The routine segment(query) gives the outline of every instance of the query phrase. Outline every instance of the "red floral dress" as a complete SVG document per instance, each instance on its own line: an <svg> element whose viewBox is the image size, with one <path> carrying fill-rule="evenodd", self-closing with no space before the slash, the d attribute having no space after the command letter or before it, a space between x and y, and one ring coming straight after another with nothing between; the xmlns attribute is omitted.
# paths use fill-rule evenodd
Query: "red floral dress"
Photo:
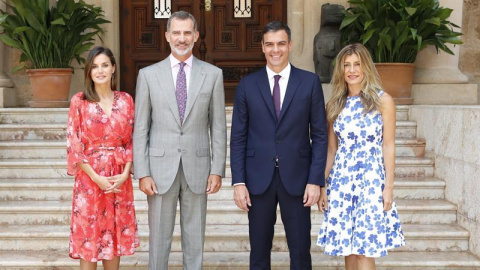
<svg viewBox="0 0 480 270"><path fill-rule="evenodd" d="M130 255L134 254L135 248L139 246L137 225L135 214L132 181L130 176L120 187L121 192L105 194L77 164L82 163L89 163L99 175L110 176L122 173L126 162L132 162L132 138L134 115L134 104L131 96L124 92L115 91L111 115L109 118L96 102L91 102L82 99L83 92L72 96L68 120L67 137L67 148L68 174L76 176L73 190L71 228L69 244L69 254L71 258L95 262L101 260L110 260L117 256Z"/></svg>

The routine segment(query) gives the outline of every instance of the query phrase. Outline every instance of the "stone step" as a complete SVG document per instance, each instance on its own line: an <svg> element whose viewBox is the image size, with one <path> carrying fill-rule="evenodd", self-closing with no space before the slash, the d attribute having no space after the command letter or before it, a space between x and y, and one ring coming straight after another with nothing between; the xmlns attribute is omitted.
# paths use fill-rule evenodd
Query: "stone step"
<svg viewBox="0 0 480 270"><path fill-rule="evenodd" d="M397 105L396 108L396 120L399 121L405 121L409 119L408 116L409 110L409 106L407 105Z"/></svg>
<svg viewBox="0 0 480 270"><path fill-rule="evenodd" d="M422 157L413 157L397 156L395 160L395 177L433 177L434 173L434 160L430 158ZM226 164L226 172L225 177L231 177L230 163L230 159L227 159ZM280 167L281 165L281 159L280 161Z"/></svg>
<svg viewBox="0 0 480 270"><path fill-rule="evenodd" d="M404 121L408 120L409 105L397 105L396 108L396 120L399 121ZM231 120L233 108L233 106L226 106L226 112L227 122Z"/></svg>
<svg viewBox="0 0 480 270"><path fill-rule="evenodd" d="M66 244L68 240L70 232L70 225L0 225L0 250L34 251L57 250L68 250ZM401 248L395 249L395 251L467 251L469 234L465 229L455 225L413 225L405 224L402 228L408 244ZM205 236L205 252L212 252L216 251L229 252L245 252L249 251L249 230L248 225L207 225ZM276 252L286 252L288 249L283 225L275 225L275 234L272 250ZM148 240L149 234L148 225L139 225L139 229L140 247L136 250L141 251L148 251L149 242ZM172 251L181 251L181 239L180 226L176 225L174 230L172 244ZM321 225L316 224L312 226L311 235L312 243L315 243ZM321 248L313 244L312 247L312 252L321 252Z"/></svg>
<svg viewBox="0 0 480 270"><path fill-rule="evenodd" d="M0 141L10 141L33 140L65 140L66 136L66 127L67 127L65 123L51 123L47 124L41 123L27 123L25 124L0 124Z"/></svg>
<svg viewBox="0 0 480 270"><path fill-rule="evenodd" d="M476 270L480 269L480 259L468 252L391 252L388 256L376 259L376 270ZM43 270L76 270L79 266L79 261L70 259L67 251L42 251L34 252L12 251L0 251L0 265L3 270L24 270L28 269ZM204 252L203 270L249 270L249 252L217 252ZM344 269L344 257L327 256L320 252L312 252L312 269L333 270ZM138 252L131 256L126 256L121 258L121 270L148 270L148 252ZM289 269L290 261L288 252L272 252L271 260L273 270L282 270ZM183 270L182 252L171 252L169 260L169 270Z"/></svg>
<svg viewBox="0 0 480 270"><path fill-rule="evenodd" d="M12 124L0 124L0 141L13 140L17 141L26 140L64 140L66 137L66 123L14 123ZM414 138L416 134L416 123L411 121L397 121L396 127L396 137L409 138ZM227 123L227 139L230 140L230 133L231 123Z"/></svg>
<svg viewBox="0 0 480 270"><path fill-rule="evenodd" d="M21 179L32 178L63 178L67 177L67 163L65 159L0 159L0 178L17 178Z"/></svg>
<svg viewBox="0 0 480 270"><path fill-rule="evenodd" d="M68 116L68 108L0 108L0 124L21 123L66 123ZM409 106L403 105L396 105L396 117L397 121L403 121L408 120L408 116ZM226 113L227 121L231 121L233 106L226 106Z"/></svg>
<svg viewBox="0 0 480 270"><path fill-rule="evenodd" d="M408 138L400 137L395 139L396 149L396 156L410 156L423 157L425 154L425 148L426 144L425 139L417 138ZM227 143L227 158L230 157L230 140L228 140Z"/></svg>
<svg viewBox="0 0 480 270"><path fill-rule="evenodd" d="M57 141L35 140L28 140L24 141L0 141L0 159L45 159L66 158L67 153L66 150L66 141Z"/></svg>
<svg viewBox="0 0 480 270"><path fill-rule="evenodd" d="M416 134L417 125L416 122L410 121L397 121L396 124L395 136L399 138L415 138ZM231 122L227 122L227 140L230 141Z"/></svg>
<svg viewBox="0 0 480 270"><path fill-rule="evenodd" d="M71 201L0 201L0 225L11 224L39 224L64 225L70 223L71 205ZM396 202L401 221L405 224L453 224L457 221L456 216L457 207L453 204L447 201L441 199L435 200L397 199ZM248 218L246 212L238 208L232 200L209 200L207 206L207 224L248 224ZM147 211L147 202L143 200L135 202L135 207L139 224L148 224ZM312 209L312 224L320 224L323 219L323 214L318 211L316 205ZM282 221L278 210L278 214L277 223ZM179 215L177 215L177 224L179 224Z"/></svg>
<svg viewBox="0 0 480 270"><path fill-rule="evenodd" d="M395 159L395 177L433 177L434 173L434 160L430 158L420 157L398 157L398 155Z"/></svg>
<svg viewBox="0 0 480 270"><path fill-rule="evenodd" d="M48 178L46 179L0 179L0 201L23 201L27 200L44 201L60 201L71 200L74 178ZM444 199L444 194L445 182L434 178L397 178L394 183L395 185L394 194L397 199ZM233 188L231 185L231 178L224 178L222 181L222 188L215 194L209 195L210 200L232 200L233 196ZM136 180L133 181L135 197L137 201L146 200L146 195L140 191Z"/></svg>
<svg viewBox="0 0 480 270"><path fill-rule="evenodd" d="M396 137L399 137L412 138L416 137L416 132L417 126L416 122L410 121L397 121L396 128Z"/></svg>
<svg viewBox="0 0 480 270"><path fill-rule="evenodd" d="M0 159L0 179L11 178L18 178L22 179L29 178L63 178L67 176L66 172L67 162L65 159L10 159ZM434 172L434 163L433 159L421 157L396 157L396 168L395 173L397 177L432 177ZM225 177L231 177L230 160L227 158L226 165L226 172Z"/></svg>
<svg viewBox="0 0 480 270"><path fill-rule="evenodd" d="M69 108L0 108L0 124L25 123L66 123L67 121Z"/></svg>
<svg viewBox="0 0 480 270"><path fill-rule="evenodd" d="M425 139L417 138L404 138L400 137L395 139L396 149L396 156L410 156L423 157L425 154L425 149L426 143Z"/></svg>
<svg viewBox="0 0 480 270"><path fill-rule="evenodd" d="M59 141L35 140L23 140L19 141L10 140L6 141L0 141L0 158L7 159L13 158L14 159L37 159L66 158L66 141L64 140ZM425 139L409 138L396 138L396 156L415 156L420 157L424 156L425 150ZM227 158L230 158L230 150L227 146ZM227 142L228 146L229 142Z"/></svg>

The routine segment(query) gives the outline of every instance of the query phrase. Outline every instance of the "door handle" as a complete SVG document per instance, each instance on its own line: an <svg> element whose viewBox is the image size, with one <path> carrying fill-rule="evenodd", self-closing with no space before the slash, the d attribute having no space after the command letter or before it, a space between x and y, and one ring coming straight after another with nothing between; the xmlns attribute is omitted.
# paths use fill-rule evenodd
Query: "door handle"
<svg viewBox="0 0 480 270"><path fill-rule="evenodd" d="M205 11L211 11L212 5L211 0L205 0Z"/></svg>

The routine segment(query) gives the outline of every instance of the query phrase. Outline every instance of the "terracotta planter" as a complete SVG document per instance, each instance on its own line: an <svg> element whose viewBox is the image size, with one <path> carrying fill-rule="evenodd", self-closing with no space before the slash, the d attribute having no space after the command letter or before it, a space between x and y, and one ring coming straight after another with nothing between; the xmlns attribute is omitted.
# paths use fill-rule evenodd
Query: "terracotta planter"
<svg viewBox="0 0 480 270"><path fill-rule="evenodd" d="M70 86L72 75L72 69L68 68L59 68L57 69L31 69L27 70L32 88L33 100L29 102L30 107L69 107L69 103L68 99L70 90Z"/></svg>
<svg viewBox="0 0 480 270"><path fill-rule="evenodd" d="M414 73L415 69L415 65L411 63L375 63L375 65L379 74L385 91L391 95L394 99L397 105L409 105L413 104L413 98L411 98L411 90L413 82Z"/></svg>

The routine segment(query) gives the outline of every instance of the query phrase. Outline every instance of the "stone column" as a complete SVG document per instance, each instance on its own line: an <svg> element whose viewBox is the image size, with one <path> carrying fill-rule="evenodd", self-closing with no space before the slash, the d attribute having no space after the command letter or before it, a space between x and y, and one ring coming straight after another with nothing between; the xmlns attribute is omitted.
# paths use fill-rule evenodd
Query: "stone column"
<svg viewBox="0 0 480 270"><path fill-rule="evenodd" d="M347 8L348 4L347 0L287 0L288 12L287 16L288 20L288 24L292 32L292 37L293 47L289 59L292 64L299 68L315 72L313 57L314 40L315 34L319 31L320 23L321 6L326 3L342 5Z"/></svg>
<svg viewBox="0 0 480 270"><path fill-rule="evenodd" d="M105 32L102 37L103 43L97 38L95 42L95 46L105 46L111 49L115 57L117 63L116 72L120 72L120 19L119 0L85 0L86 3L92 4L98 7L101 7L104 12L104 18L112 23L103 24L102 27ZM78 92L83 91L84 85L84 65L78 65L75 60L71 63L75 69L72 79L70 94L70 97ZM88 54L88 51L82 55L86 58Z"/></svg>
<svg viewBox="0 0 480 270"><path fill-rule="evenodd" d="M437 55L435 48L432 46L427 47L418 54L415 64L416 64L416 70L414 79L414 83L421 84L439 84L468 83L468 78L458 69L460 50L458 45L454 47L449 45L449 48L453 51L455 55L451 55L441 51ZM440 0L440 5L446 7L453 9L453 11L448 20L461 27L462 21L463 1L455 0ZM457 31L461 31L461 29L454 29Z"/></svg>
<svg viewBox="0 0 480 270"><path fill-rule="evenodd" d="M121 41L120 36L120 26L121 16L120 5L118 0L102 0L100 4L98 4L105 12L105 19L106 19L112 22L103 26L105 30L106 34L104 37L104 46L105 46L111 49L114 55L117 62L116 73L117 71L119 76L121 74L120 69L120 45ZM120 82L120 77L118 77L118 82Z"/></svg>
<svg viewBox="0 0 480 270"><path fill-rule="evenodd" d="M4 71L5 67L5 61L4 63L5 55L5 45L0 41L0 108L7 107L12 107L16 106L16 94L13 87L13 83L5 73ZM0 0L0 8L5 11L6 6L4 2Z"/></svg>

